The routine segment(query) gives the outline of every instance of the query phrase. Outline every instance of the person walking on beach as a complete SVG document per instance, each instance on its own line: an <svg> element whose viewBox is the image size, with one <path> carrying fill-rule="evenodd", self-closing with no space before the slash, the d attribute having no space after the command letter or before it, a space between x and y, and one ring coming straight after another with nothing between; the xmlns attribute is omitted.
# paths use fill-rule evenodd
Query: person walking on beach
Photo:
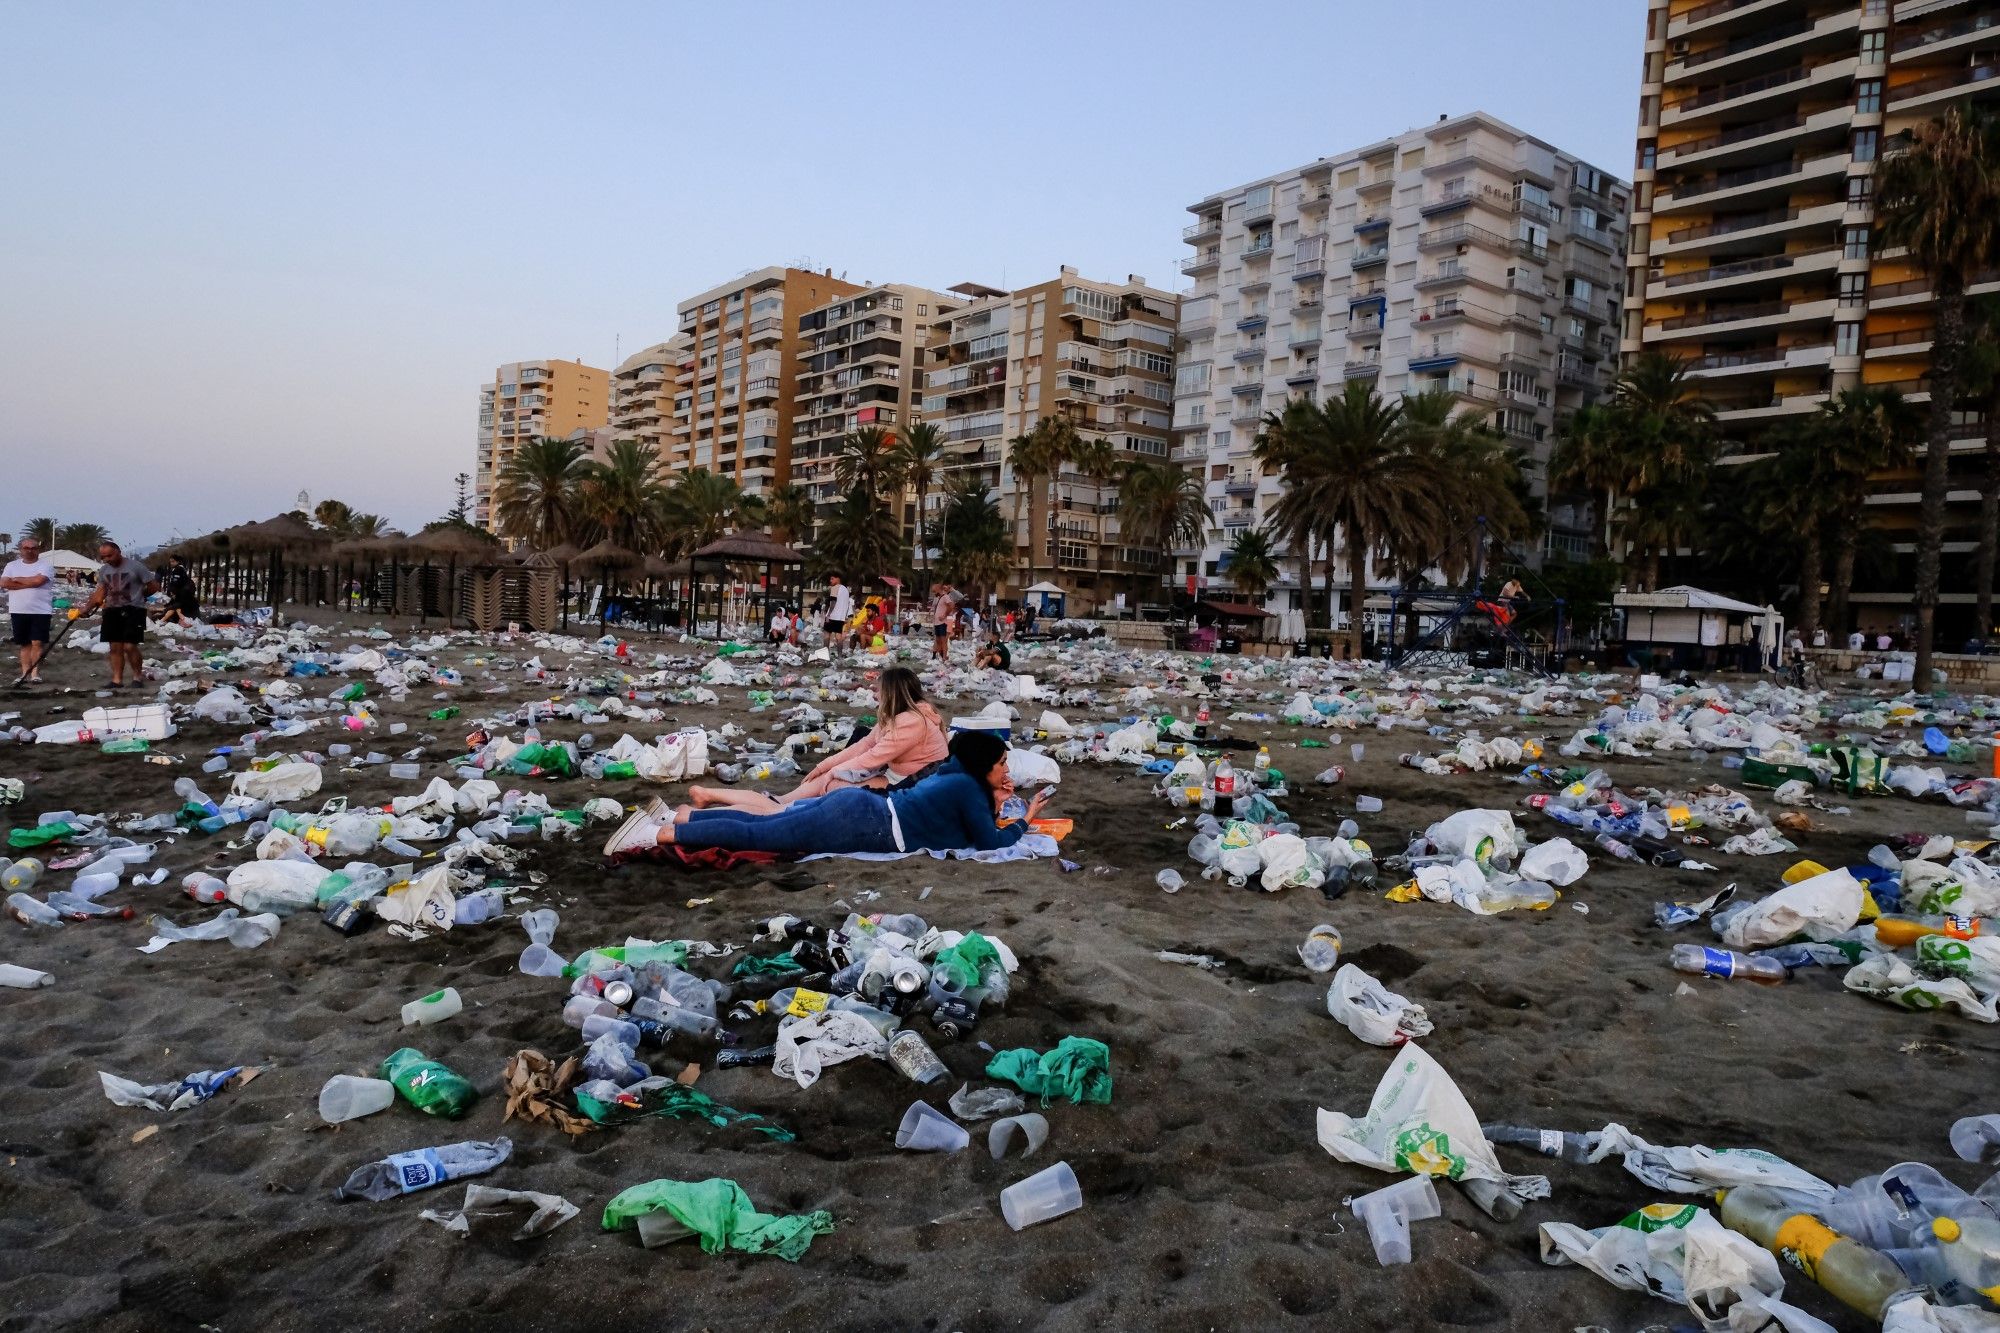
<svg viewBox="0 0 2000 1333"><path fill-rule="evenodd" d="M100 638L108 646L112 689L143 683L142 645L146 626L145 598L159 587L151 571L135 559L125 557L119 544L107 538L99 545L100 565L95 588L83 611L103 610Z"/></svg>
<svg viewBox="0 0 2000 1333"><path fill-rule="evenodd" d="M53 609L53 566L40 559L40 543L32 537L24 537L19 544L17 556L0 571L0 587L7 591L13 643L18 647L21 683L41 684L40 665L48 647Z"/></svg>
<svg viewBox="0 0 2000 1333"><path fill-rule="evenodd" d="M829 577L829 587L825 601L826 609L823 627L829 648L835 646L836 642L845 632L847 622L853 613L854 606L852 592L845 585L839 575Z"/></svg>

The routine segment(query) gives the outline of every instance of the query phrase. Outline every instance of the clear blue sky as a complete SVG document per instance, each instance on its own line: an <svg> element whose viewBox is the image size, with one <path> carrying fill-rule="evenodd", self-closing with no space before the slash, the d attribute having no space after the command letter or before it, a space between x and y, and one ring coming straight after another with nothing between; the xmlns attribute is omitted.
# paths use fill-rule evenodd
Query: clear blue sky
<svg viewBox="0 0 2000 1333"><path fill-rule="evenodd" d="M1028 283L1070 262L1089 274L1177 286L1184 206L1215 190L1454 114L1482 108L1624 177L1630 174L1643 15L1640 0L1321 0L1302 6L1155 3L484 4L3 1L7 72L0 98L0 531L39 514L100 521L139 545L272 514L305 490L418 526L449 506L451 476L471 467L477 388L501 361L572 356L600 366L673 332L676 301L745 269L804 261L868 281Z"/></svg>

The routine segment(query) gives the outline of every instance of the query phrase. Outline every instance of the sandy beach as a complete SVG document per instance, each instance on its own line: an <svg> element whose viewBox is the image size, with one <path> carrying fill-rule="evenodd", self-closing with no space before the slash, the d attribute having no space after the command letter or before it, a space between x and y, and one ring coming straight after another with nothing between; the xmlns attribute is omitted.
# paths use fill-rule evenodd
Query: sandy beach
<svg viewBox="0 0 2000 1333"><path fill-rule="evenodd" d="M1069 765L1050 814L1076 821L1063 855L1080 865L830 861L713 873L600 863L601 827L574 844L529 844L545 883L517 894L505 920L412 942L379 929L345 939L306 914L254 951L194 942L140 954L153 912L186 924L212 914L178 892L183 872L239 864L222 837L182 836L162 852L168 882L116 893L139 917L36 930L0 922L0 959L54 973L52 988L0 992L0 1330L635 1328L849 1330L1686 1327L1686 1311L1537 1258L1539 1222L1605 1226L1658 1197L1616 1163L1574 1166L1500 1148L1507 1169L1548 1174L1554 1194L1501 1224L1442 1186L1443 1217L1415 1227L1413 1264L1384 1270L1344 1202L1393 1178L1334 1161L1315 1142L1316 1107L1361 1114L1390 1059L1327 1017L1324 978L1307 973L1294 950L1317 921L1339 926L1348 959L1426 1008L1437 1029L1424 1042L1485 1121L1586 1131L1616 1120L1655 1143L1766 1148L1837 1184L1914 1159L1973 1189L1988 1173L1950 1157L1944 1134L1957 1116L1991 1111L1996 1029L1952 1016L1916 1015L1842 991L1837 970L1770 987L1682 978L1665 961L1670 944L1709 935L1657 929L1651 905L1737 883L1752 897L1773 890L1790 858L1713 856L1716 873L1674 872L1601 856L1551 911L1478 917L1447 904L1238 889L1196 878L1178 817L1134 769ZM501 1067L528 1047L561 1059L581 1047L559 1016L567 983L520 974L521 909L556 907L562 955L635 937L745 943L751 921L782 911L837 925L846 904L999 935L1023 960L1010 1003L962 1043L934 1043L953 1077L923 1094L938 1107L998 1049L1093 1036L1112 1048L1111 1105L1049 1107L1050 1143L1028 1164L989 1161L982 1139L951 1157L897 1151L894 1127L917 1090L885 1063L850 1062L805 1091L762 1068L704 1071L699 1090L796 1132L794 1144L692 1121L652 1120L570 1140L548 1125L502 1122ZM1435 779L1395 764L1422 733L1375 734L1340 787L1311 785L1328 751L1299 749L1300 728L1238 724L1296 783L1283 805L1308 834L1329 834L1363 792L1385 800L1361 829L1384 855L1439 818L1474 805L1513 809L1536 841L1560 833L1495 772ZM565 1195L583 1214L541 1241L488 1243L456 1238L417 1214L458 1205L459 1184L385 1203L334 1202L331 1192L356 1166L401 1150L506 1133L514 1159L480 1183ZM735 1178L765 1212L831 1211L838 1225L797 1263L676 1246L650 1251L598 1221L618 1190L657 1178ZM28 783L10 828L52 809L151 814L173 809L169 783L241 729L196 723L154 749L182 759L171 769L86 746L0 746L0 774ZM335 1128L320 1123L314 1099L332 1074L367 1074L404 1044L444 1061L480 1088L481 1103L461 1122L432 1121L405 1105ZM379 710L425 739L425 777L448 775L468 724L539 693L501 663L533 650L499 644L454 695L465 716L433 724L431 685ZM1965 830L1958 810L1878 797L1796 839L1803 855L1837 867L1893 832ZM238 1063L269 1067L257 1080L176 1115L113 1106L99 1090L98 1070L150 1083ZM1086 1200L1081 1212L1016 1234L1000 1220L998 1191L1057 1159L1072 1164ZM0 702L31 726L81 712L103 659L63 652L42 691ZM379 804L422 785L329 763L322 795ZM579 780L528 785L571 809L593 794L630 802L682 788ZM466 1012L432 1029L401 1029L398 1007L445 984L461 991ZM717 708L669 707L678 723L769 729L733 686ZM1619 784L1668 786L1690 777L1688 761L1607 760ZM1842 1329L1872 1328L1792 1273L1786 1298ZM1212 954L1218 973L1156 961L1160 949ZM1242 707L1281 711L1280 685L1245 690ZM1166 865L1191 881L1173 896L1153 884ZM771 1020L744 1025L746 1045L768 1042ZM1094 726L1122 711L1111 704L1069 720ZM544 734L571 740L584 728L557 721Z"/></svg>

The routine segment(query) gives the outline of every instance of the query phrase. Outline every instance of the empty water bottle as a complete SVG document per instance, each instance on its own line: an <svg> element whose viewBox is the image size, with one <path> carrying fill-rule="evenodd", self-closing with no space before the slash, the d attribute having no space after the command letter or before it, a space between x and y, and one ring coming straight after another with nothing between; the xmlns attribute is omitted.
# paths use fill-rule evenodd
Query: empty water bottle
<svg viewBox="0 0 2000 1333"><path fill-rule="evenodd" d="M357 1168L335 1192L335 1199L383 1201L451 1181L485 1173L508 1161L513 1147L510 1140L502 1136L491 1141L470 1141L398 1154Z"/></svg>
<svg viewBox="0 0 2000 1333"><path fill-rule="evenodd" d="M1581 1133L1538 1129L1496 1124L1481 1126L1482 1133L1489 1142L1520 1147L1571 1163L1589 1163L1601 1137L1598 1133Z"/></svg>

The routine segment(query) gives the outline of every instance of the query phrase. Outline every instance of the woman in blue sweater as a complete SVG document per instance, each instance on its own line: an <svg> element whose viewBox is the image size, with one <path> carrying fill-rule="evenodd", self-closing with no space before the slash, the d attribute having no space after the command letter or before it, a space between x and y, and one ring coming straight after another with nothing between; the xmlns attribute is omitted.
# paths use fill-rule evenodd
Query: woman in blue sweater
<svg viewBox="0 0 2000 1333"><path fill-rule="evenodd" d="M960 733L950 740L951 757L934 774L899 792L850 787L792 804L775 814L754 814L738 809L670 810L657 801L631 816L604 846L607 858L659 845L797 854L977 849L990 850L1014 845L1025 831L1027 821L997 827L995 788L1007 784L1006 743L986 733ZM1029 802L1027 820L1038 818L1049 794L1044 789Z"/></svg>

